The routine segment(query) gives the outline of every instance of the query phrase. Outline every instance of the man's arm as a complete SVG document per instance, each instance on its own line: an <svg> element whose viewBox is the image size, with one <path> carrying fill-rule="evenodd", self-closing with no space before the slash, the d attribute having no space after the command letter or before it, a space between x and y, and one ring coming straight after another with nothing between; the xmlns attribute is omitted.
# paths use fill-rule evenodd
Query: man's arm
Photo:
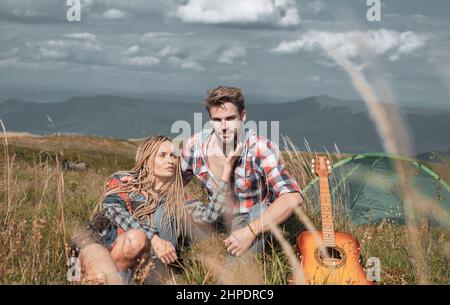
<svg viewBox="0 0 450 305"><path fill-rule="evenodd" d="M232 233L225 241L225 245L230 253L239 256L246 252L250 247L257 235L270 230L272 225L277 225L283 222L293 213L294 209L303 202L301 191L293 177L287 172L281 159L278 148L274 147L273 143L268 140L263 144L259 144L257 155L261 160L261 166L265 174L269 189L269 193L273 193L276 198L275 200L262 215L247 226Z"/></svg>
<svg viewBox="0 0 450 305"><path fill-rule="evenodd" d="M186 186L190 181L194 175L193 173L194 159L194 136L188 140L183 149L183 151L180 160L183 182L184 186Z"/></svg>
<svg viewBox="0 0 450 305"><path fill-rule="evenodd" d="M277 146L267 139L264 144L260 144L258 154L261 159L261 166L266 176L270 193L274 194L276 198L274 202L270 205L263 215L250 224L254 230L256 234L265 232L270 229L270 222L277 225L285 221L293 212L296 207L303 203L303 199L300 188L295 180L286 169L279 150Z"/></svg>
<svg viewBox="0 0 450 305"><path fill-rule="evenodd" d="M296 207L303 203L302 196L297 192L293 192L289 193L285 193L278 197L259 218L258 218L249 224L257 235L270 230L271 228L271 223L277 225L284 222L293 212Z"/></svg>
<svg viewBox="0 0 450 305"><path fill-rule="evenodd" d="M261 216L243 228L240 229L233 232L224 242L228 252L239 257L246 252L251 246L257 235L270 230L273 225L278 225L288 218L293 212L295 208L303 202L301 195L297 192L285 193L275 200Z"/></svg>

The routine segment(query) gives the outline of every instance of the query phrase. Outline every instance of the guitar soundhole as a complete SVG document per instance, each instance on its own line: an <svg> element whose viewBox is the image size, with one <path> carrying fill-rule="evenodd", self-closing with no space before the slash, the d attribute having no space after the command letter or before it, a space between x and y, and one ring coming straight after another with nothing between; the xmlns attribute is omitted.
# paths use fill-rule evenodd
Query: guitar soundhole
<svg viewBox="0 0 450 305"><path fill-rule="evenodd" d="M345 255L343 251L338 248L334 247L324 247L326 252L325 255L321 249L317 247L316 253L316 257L320 264L326 267L333 268L338 268L344 264L345 262Z"/></svg>

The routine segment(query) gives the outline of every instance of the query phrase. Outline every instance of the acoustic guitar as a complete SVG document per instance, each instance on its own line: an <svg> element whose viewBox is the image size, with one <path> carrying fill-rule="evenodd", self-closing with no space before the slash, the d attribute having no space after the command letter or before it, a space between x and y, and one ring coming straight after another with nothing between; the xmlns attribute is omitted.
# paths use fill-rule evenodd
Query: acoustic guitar
<svg viewBox="0 0 450 305"><path fill-rule="evenodd" d="M370 285L374 282L367 280L367 276L360 263L360 246L358 240L348 233L334 231L334 221L331 203L328 178L331 170L330 164L326 157L323 156L316 159L317 168L313 161L312 172L319 177L320 189L320 198L322 222L322 231L317 231L318 234L314 235L311 231L303 231L297 238L297 245L300 256L300 263L302 267L308 284L359 285Z"/></svg>

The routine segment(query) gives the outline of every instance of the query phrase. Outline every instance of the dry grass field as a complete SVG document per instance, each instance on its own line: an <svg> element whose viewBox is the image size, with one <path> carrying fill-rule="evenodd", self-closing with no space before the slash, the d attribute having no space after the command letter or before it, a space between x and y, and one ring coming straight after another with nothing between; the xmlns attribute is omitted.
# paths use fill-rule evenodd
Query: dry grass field
<svg viewBox="0 0 450 305"><path fill-rule="evenodd" d="M74 231L88 221L94 207L101 193L106 177L118 170L128 169L132 167L138 142L97 137L60 135L48 136L34 136L27 134L8 134L7 143L3 137L0 158L0 250L0 284L67 284L66 247ZM358 238L361 245L363 263L369 257L379 257L382 264L381 284L417 284L416 262L410 252L404 226L384 222L375 226L345 227ZM221 241L224 236L218 235L204 242L180 249L181 260L174 276L175 283L200 284L214 284L219 282L226 253ZM229 281L239 284L253 283L268 284L288 284L293 275L294 267L289 263L288 256L278 240L274 238L270 242L263 256L232 270L227 274ZM424 266L428 284L449 284L449 235L447 230L422 225L419 229L420 248L424 251ZM291 249L295 252L295 237L304 227L297 216L292 216L281 228L284 237L290 244ZM287 167L303 187L310 177L301 173L308 171L301 165L293 163L286 157ZM445 180L450 182L450 159L445 162L427 164ZM86 162L89 167L84 171L62 171L61 164L64 159L76 162ZM189 183L188 190L197 197L205 201L206 195L196 182ZM308 205L306 200L303 210L315 226L319 228L320 222L319 216L309 214ZM303 152L305 159L311 158L310 152ZM344 157L333 155L332 159Z"/></svg>

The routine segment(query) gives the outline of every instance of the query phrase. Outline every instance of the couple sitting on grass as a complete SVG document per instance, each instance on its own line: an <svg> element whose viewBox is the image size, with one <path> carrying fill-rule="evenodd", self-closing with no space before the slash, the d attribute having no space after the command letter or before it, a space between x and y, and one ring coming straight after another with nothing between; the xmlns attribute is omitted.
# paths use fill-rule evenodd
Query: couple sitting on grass
<svg viewBox="0 0 450 305"><path fill-rule="evenodd" d="M257 135L255 131L242 127L247 115L244 105L244 98L240 89L221 86L208 91L205 104L210 116L212 127L194 135L185 145L181 156L177 155L177 150L170 138L163 136L153 136L142 143L138 148L135 166L129 171L119 172L108 178L105 190L96 213L87 230L80 232L74 236L73 240L80 250L80 258L83 282L95 281L117 284L131 282L131 273L137 279L136 270L142 267L144 261L153 261L149 279L153 273L162 281L167 275L168 266L177 260L178 237L182 237L192 242L206 239L217 230L224 230L229 235L223 242L231 261L247 253L263 253L266 234L274 226L286 220L303 201L300 188L285 168L278 150L270 140ZM195 176L208 193L208 203L190 199L184 192L184 186Z"/></svg>

